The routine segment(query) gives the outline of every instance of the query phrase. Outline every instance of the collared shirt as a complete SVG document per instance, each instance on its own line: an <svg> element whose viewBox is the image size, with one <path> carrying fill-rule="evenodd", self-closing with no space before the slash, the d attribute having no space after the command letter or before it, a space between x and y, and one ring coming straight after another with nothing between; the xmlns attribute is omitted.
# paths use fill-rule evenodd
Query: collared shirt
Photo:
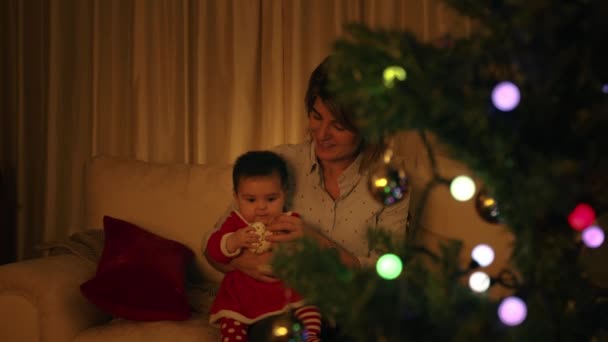
<svg viewBox="0 0 608 342"><path fill-rule="evenodd" d="M368 189L368 171L359 172L362 158L361 154L338 178L340 197L334 200L325 189L323 180L321 167L316 158L312 141L299 144L288 144L275 147L273 151L281 155L288 163L290 170L289 175L290 181L287 208L300 214L305 224L317 229L358 257L362 265L369 265L374 262L377 257L368 247L367 231L369 227L376 228L380 227L395 233L399 237L403 237L405 233L409 204L409 192L404 199L390 206L386 206L378 202L371 194Z"/></svg>

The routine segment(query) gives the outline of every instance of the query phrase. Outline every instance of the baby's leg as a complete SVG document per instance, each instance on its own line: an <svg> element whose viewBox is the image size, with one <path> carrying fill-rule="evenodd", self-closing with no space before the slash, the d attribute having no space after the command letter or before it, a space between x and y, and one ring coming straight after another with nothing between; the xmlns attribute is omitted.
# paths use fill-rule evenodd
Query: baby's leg
<svg viewBox="0 0 608 342"><path fill-rule="evenodd" d="M222 318L220 321L221 342L244 342L248 341L247 336L248 325L245 324L230 318Z"/></svg>
<svg viewBox="0 0 608 342"><path fill-rule="evenodd" d="M319 339L321 328L321 316L319 311L317 307L313 306L304 306L295 310L295 315L298 320L301 321L304 326L305 333L304 337L306 342L316 342L321 340Z"/></svg>

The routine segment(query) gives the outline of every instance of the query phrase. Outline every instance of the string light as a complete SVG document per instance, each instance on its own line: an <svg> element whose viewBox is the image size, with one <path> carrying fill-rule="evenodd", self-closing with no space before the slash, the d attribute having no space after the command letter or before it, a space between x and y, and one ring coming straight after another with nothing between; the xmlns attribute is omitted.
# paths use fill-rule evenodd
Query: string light
<svg viewBox="0 0 608 342"><path fill-rule="evenodd" d="M518 297L514 296L510 296L503 299L498 308L498 314L499 318L505 325L512 326L516 326L522 323L525 319L527 315L527 307L524 301Z"/></svg>
<svg viewBox="0 0 608 342"><path fill-rule="evenodd" d="M590 248L598 248L603 244L605 237L604 231L597 225L593 225L586 228L582 233L582 239L585 245Z"/></svg>
<svg viewBox="0 0 608 342"><path fill-rule="evenodd" d="M273 328L273 335L279 337L286 336L288 333L288 328L284 326L278 326Z"/></svg>
<svg viewBox="0 0 608 342"><path fill-rule="evenodd" d="M451 194L456 200L461 201L466 201L470 199L474 196L476 189L475 183L470 177L463 175L454 178L450 184L450 190Z"/></svg>
<svg viewBox="0 0 608 342"><path fill-rule="evenodd" d="M484 272L480 271L475 271L477 272L472 273L469 278L469 286L473 291L481 293L481 292L485 292L490 286L491 285L491 281L489 275Z"/></svg>
<svg viewBox="0 0 608 342"><path fill-rule="evenodd" d="M385 68L383 74L384 85L388 88L390 88L394 87L395 81L396 80L402 81L406 79L407 75L405 69L399 66L392 66Z"/></svg>
<svg viewBox="0 0 608 342"><path fill-rule="evenodd" d="M471 256L473 260L483 267L489 266L493 262L495 255L493 249L489 245L485 244L480 244L472 249Z"/></svg>
<svg viewBox="0 0 608 342"><path fill-rule="evenodd" d="M385 178L380 178L376 180L375 179L374 183L376 187L384 187L388 184L388 180Z"/></svg>
<svg viewBox="0 0 608 342"><path fill-rule="evenodd" d="M390 280L397 278L401 274L403 266L401 260L398 256L394 254L389 253L385 254L379 258L376 264L376 269L379 276L385 279Z"/></svg>
<svg viewBox="0 0 608 342"><path fill-rule="evenodd" d="M510 111L517 107L520 101L520 92L518 87L511 82L505 81L496 85L493 90L491 95L494 106L498 109L504 112Z"/></svg>
<svg viewBox="0 0 608 342"><path fill-rule="evenodd" d="M568 221L571 227L575 230L580 231L586 228L592 224L595 220L596 215L594 209L588 204L584 203L580 203L571 212L568 217Z"/></svg>

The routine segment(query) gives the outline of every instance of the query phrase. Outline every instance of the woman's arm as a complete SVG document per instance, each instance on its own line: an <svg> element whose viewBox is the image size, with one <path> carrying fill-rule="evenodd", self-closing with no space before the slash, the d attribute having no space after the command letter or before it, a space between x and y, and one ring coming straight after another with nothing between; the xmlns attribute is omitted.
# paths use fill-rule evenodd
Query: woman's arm
<svg viewBox="0 0 608 342"><path fill-rule="evenodd" d="M266 238L267 240L273 242L292 242L304 236L308 236L316 240L319 245L323 248L332 248L338 251L341 262L348 267L352 268L356 268L361 266L358 258L342 246L339 244L333 241L317 230L310 227L305 227L300 217L285 215L279 215L267 228L274 233Z"/></svg>
<svg viewBox="0 0 608 342"><path fill-rule="evenodd" d="M211 258L208 253L205 249L204 255L209 264L214 268L219 271L223 273L226 273L235 269L234 268L231 264L226 264L217 262L212 258Z"/></svg>
<svg viewBox="0 0 608 342"><path fill-rule="evenodd" d="M278 281L278 279L273 277L272 271L270 264L272 257L272 252L267 252L260 254L253 253L247 250L245 250L239 257L235 258L230 262L230 266L234 269L237 269L255 279L264 282L271 282Z"/></svg>
<svg viewBox="0 0 608 342"><path fill-rule="evenodd" d="M225 273L237 269L257 280L265 282L270 282L277 281L277 279L273 278L268 266L272 257L272 253L268 252L261 254L255 254L246 249L237 257L232 259L227 263L220 263L213 259L209 254L207 249L205 249L204 255L209 264L220 272Z"/></svg>
<svg viewBox="0 0 608 342"><path fill-rule="evenodd" d="M396 239L403 239L408 231L406 231L409 212L410 197L409 194L403 200L392 205L384 207L382 211L378 214L377 223L377 227L382 228L392 233Z"/></svg>
<svg viewBox="0 0 608 342"><path fill-rule="evenodd" d="M341 245L332 240L316 229L312 228L306 228L305 234L315 239L319 245L323 248L331 248L337 250L341 261L344 265L350 268L358 268L362 266L358 258Z"/></svg>
<svg viewBox="0 0 608 342"><path fill-rule="evenodd" d="M392 205L384 207L378 215L376 219L376 227L384 229L392 234L394 241L401 241L405 238L408 218L409 204L409 194L405 199ZM369 256L359 257L359 261L362 266L373 267L380 256L376 250L371 250Z"/></svg>

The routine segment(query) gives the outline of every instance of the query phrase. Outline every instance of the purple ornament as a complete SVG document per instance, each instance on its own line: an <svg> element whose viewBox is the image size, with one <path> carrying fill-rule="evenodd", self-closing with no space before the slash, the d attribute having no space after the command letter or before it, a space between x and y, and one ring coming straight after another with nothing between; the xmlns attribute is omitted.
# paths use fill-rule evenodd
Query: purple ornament
<svg viewBox="0 0 608 342"><path fill-rule="evenodd" d="M515 326L521 324L525 319L527 315L527 307L524 301L516 296L510 296L503 299L498 308L498 315L501 321L506 325L511 326Z"/></svg>
<svg viewBox="0 0 608 342"><path fill-rule="evenodd" d="M511 82L505 81L496 85L493 90L491 95L494 106L501 111L506 112L513 110L519 104L520 100L520 92L517 86Z"/></svg>
<svg viewBox="0 0 608 342"><path fill-rule="evenodd" d="M598 225L593 225L586 228L582 233L582 239L585 245L590 248L597 248L601 246L604 240L605 236L603 231Z"/></svg>
<svg viewBox="0 0 608 342"><path fill-rule="evenodd" d="M606 85L605 83L602 87L602 91L604 94L608 94L608 82Z"/></svg>

